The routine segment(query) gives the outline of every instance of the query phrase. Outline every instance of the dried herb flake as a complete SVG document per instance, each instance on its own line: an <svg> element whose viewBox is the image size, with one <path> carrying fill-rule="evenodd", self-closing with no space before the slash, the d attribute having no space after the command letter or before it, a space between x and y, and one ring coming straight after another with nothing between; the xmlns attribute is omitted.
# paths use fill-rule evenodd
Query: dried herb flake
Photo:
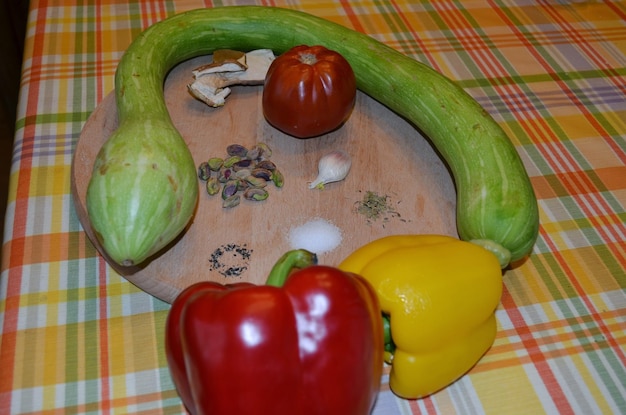
<svg viewBox="0 0 626 415"><path fill-rule="evenodd" d="M366 217L368 224L370 224L380 219L384 222L388 222L392 218L401 218L401 215L393 207L390 201L390 197L387 195L380 195L372 191L366 191L366 192L362 200L356 202L356 212ZM406 221L403 218L399 220Z"/></svg>

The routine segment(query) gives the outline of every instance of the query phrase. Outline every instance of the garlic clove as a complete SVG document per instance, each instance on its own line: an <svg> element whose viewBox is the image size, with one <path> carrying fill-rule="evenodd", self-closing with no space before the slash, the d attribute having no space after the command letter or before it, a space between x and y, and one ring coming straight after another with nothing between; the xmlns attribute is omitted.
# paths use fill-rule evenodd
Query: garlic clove
<svg viewBox="0 0 626 415"><path fill-rule="evenodd" d="M310 189L316 188L323 189L325 184L343 180L347 175L351 167L351 158L344 150L335 150L323 156L318 163L318 175L316 179L308 185Z"/></svg>

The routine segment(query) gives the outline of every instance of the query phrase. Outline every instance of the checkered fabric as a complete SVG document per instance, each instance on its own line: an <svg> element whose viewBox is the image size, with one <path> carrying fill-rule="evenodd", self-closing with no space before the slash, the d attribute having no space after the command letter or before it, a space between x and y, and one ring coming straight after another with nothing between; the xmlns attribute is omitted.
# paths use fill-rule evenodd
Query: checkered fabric
<svg viewBox="0 0 626 415"><path fill-rule="evenodd" d="M139 290L112 270L88 241L75 213L70 192L70 170L74 146L89 115L112 89L116 65L132 39L153 23L192 8L252 4L299 9L366 33L455 80L499 122L510 136L529 173L538 198L541 224L539 239L528 261L504 275L505 290L497 312L498 334L494 345L467 376L431 397L411 401L399 399L388 389L388 370L373 414L626 414L626 3L620 1L510 0L361 0L355 1L285 0L244 1L32 0L30 6L0 274L0 414L104 413L180 413L184 411L169 374L163 347L164 327L169 305Z"/></svg>

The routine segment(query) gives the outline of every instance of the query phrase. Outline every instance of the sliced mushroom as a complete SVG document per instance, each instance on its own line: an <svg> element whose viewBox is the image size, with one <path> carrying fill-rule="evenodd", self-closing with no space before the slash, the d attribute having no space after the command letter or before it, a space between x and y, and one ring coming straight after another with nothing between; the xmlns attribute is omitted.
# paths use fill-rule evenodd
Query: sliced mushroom
<svg viewBox="0 0 626 415"><path fill-rule="evenodd" d="M211 63L199 67L192 71L195 78L211 73L220 72L234 72L246 70L248 67L246 61L246 55L244 52L227 49L222 49L214 51L213 55L213 59Z"/></svg>
<svg viewBox="0 0 626 415"><path fill-rule="evenodd" d="M263 84L267 71L275 56L271 50L267 49L260 49L245 53L245 64L247 68L242 70L232 71L232 66L241 64L241 58L235 59L236 63L231 59L222 59L221 63L214 59L214 65L206 65L193 71L195 79L192 83L188 85L188 89L192 95L201 101L212 107L224 106L225 98L230 94L231 90L227 86L236 85L258 85Z"/></svg>

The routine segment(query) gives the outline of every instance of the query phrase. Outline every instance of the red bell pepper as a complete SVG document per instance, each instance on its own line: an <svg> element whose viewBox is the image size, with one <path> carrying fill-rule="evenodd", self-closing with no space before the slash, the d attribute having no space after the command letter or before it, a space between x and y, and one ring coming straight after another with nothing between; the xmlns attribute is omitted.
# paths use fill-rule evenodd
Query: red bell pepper
<svg viewBox="0 0 626 415"><path fill-rule="evenodd" d="M301 249L286 253L274 267L265 286L242 283L223 285L211 282L197 283L184 290L173 302L166 325L166 353L173 380L187 410L193 414L229 415L334 414L367 414L371 412L380 386L383 362L384 337L379 302L369 283L361 277L326 266L315 265L315 255Z"/></svg>

